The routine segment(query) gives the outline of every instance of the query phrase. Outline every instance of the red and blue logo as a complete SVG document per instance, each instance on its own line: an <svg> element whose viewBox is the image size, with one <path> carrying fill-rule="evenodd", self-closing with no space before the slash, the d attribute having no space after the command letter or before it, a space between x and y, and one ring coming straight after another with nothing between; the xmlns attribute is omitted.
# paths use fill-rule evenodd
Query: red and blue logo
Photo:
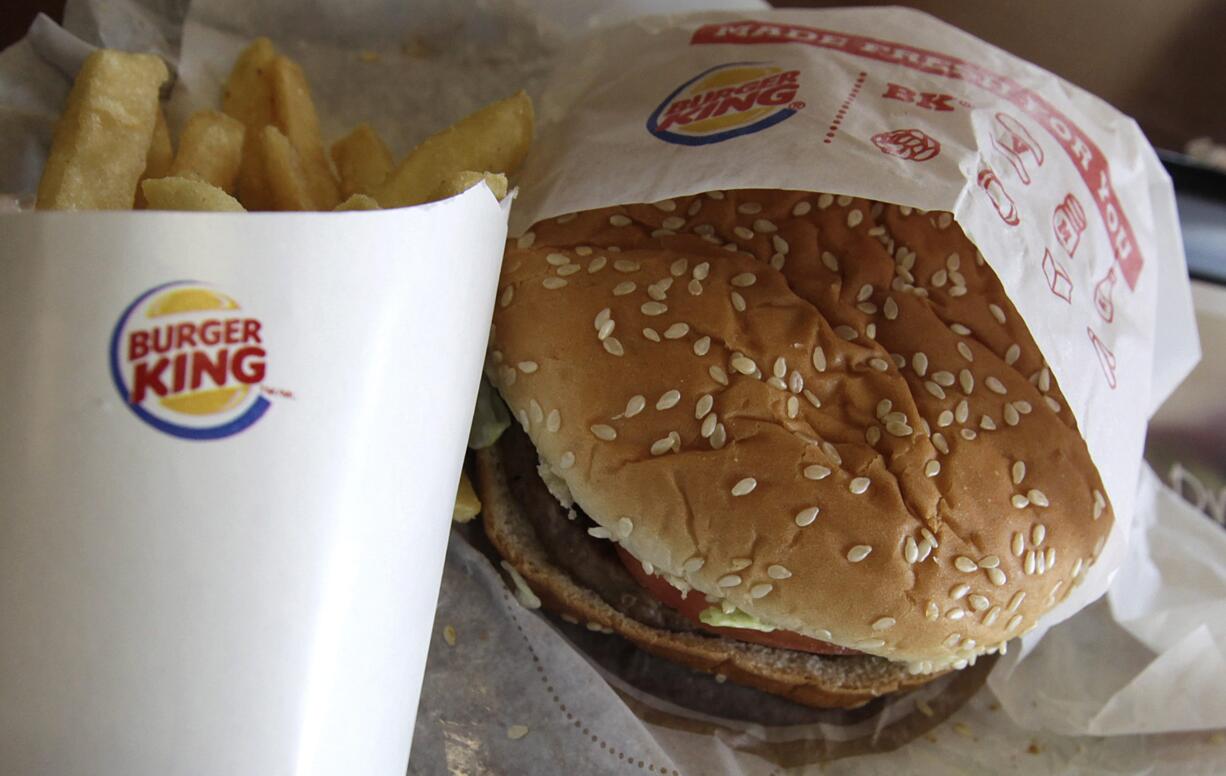
<svg viewBox="0 0 1226 776"><path fill-rule="evenodd" d="M715 66L699 74L676 89L652 113L646 124L648 131L656 137L670 143L692 146L711 144L762 131L787 119L806 106L795 99L800 87L800 72L761 62L737 62Z"/></svg>
<svg viewBox="0 0 1226 776"><path fill-rule="evenodd" d="M112 379L122 399L137 417L159 431L188 440L208 440L228 437L250 427L268 411L271 402L260 393L268 364L260 319L245 313L235 299L205 284L192 281L175 281L147 290L124 310L112 333L109 356Z"/></svg>

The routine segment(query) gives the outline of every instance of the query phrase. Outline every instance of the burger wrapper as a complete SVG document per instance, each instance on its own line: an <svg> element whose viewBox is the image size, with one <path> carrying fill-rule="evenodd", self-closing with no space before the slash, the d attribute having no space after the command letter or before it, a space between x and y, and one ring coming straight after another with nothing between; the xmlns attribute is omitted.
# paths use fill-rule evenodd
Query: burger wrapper
<svg viewBox="0 0 1226 776"><path fill-rule="evenodd" d="M402 752L415 700L419 653L400 637L425 638L438 561L421 529L438 528L454 482L461 438L450 409L471 402L464 376L478 373L466 326L488 320L495 268L461 262L441 222L429 255L447 255L474 292L446 295L456 275L434 280L425 314L416 302L424 278L399 275L410 261L429 272L405 213L348 216L254 216L243 235L265 234L267 241L207 249L234 234L228 217L158 214L83 216L105 231L82 242L91 257L115 235L134 274L75 265L96 282L80 294L70 255L58 260L62 286L32 256L4 257L5 267L22 267L23 288L0 287L9 337L3 354L29 374L0 378L4 401L18 385L17 410L4 420L4 505L10 505L13 460L38 479L99 449L89 430L117 423L106 482L132 504L139 493L181 494L154 522L142 504L113 514L91 504L89 546L60 566L43 565L36 588L13 588L0 565L0 656L14 655L10 611L48 636L18 705L0 692L0 760L7 765L51 740L57 747L25 770L132 773L151 756L174 772L384 772L374 753ZM824 772L1140 771L1157 767L1210 771L1223 750L1214 735L1156 733L1226 725L1221 661L1194 620L1226 602L1223 536L1193 529L1206 521L1160 485L1142 480L1128 560L1146 569L1046 636L1023 660L1017 648L911 693L849 712L818 712L656 660L616 638L524 608L533 601L490 561L477 524L452 532L413 737L410 773L775 773L820 762ZM589 127L596 107L609 112L619 149L664 142L627 136L690 72L687 56L708 56L657 21L606 81L594 80L618 31L565 53L564 43L597 22L652 10L652 0L611 3L400 3L372 0L342 8L207 0L172 7L152 0L68 4L65 31L44 20L0 60L0 147L0 192L32 191L69 78L92 44L162 52L177 69L171 124L213 101L234 52L262 33L305 65L328 140L359 119L372 122L397 150L485 102L526 86L550 125L584 88L594 97L635 71L640 88L618 107L589 100L566 110ZM228 441L180 444L136 419L103 378L109 335L125 305L163 278L209 281L267 324L269 387L285 389L262 421ZM898 189L936 209L957 185L967 190L955 212L991 260L1021 310L1019 280L963 216L985 210L968 168L959 184L949 146L966 142L966 114L952 128L919 109L872 98L880 65L816 48L803 67L838 78L808 78L801 101L845 100L848 73L871 72L833 141L839 149L799 177L752 181L773 158L788 158L778 130L805 120L823 137L829 125L800 112L775 128L714 146L720 162L683 169L671 163L635 180L630 171L586 176L569 155L545 172L540 197L516 204L519 228L535 220L563 173L592 204L656 199L665 180L689 192L724 186L792 186L872 196L873 149L846 128L897 118L885 127L923 130L945 142L941 164L898 161L898 171L931 166L921 188ZM1128 122L1070 86L927 18L879 10L793 15L802 24L887 39L994 64L1082 122L1111 160L1112 179L1134 229L1166 249L1176 240L1166 183ZM1131 348L1163 347L1127 372L1155 374L1142 408L1154 407L1196 357L1176 243L1156 256L1147 243L1140 291L1128 291ZM257 466L213 488L176 464L255 444L274 429L303 439L303 450L282 443ZM1027 190L1017 201L1023 227L1005 231L1017 256L1050 221L1054 203ZM54 607L84 573L120 592L91 609ZM401 592L353 609L340 605L373 568ZM430 319L430 353L408 378L407 322ZM340 326L359 333L343 350L351 373L317 375ZM203 591L236 617L226 629L186 616ZM10 519L0 519L0 558L31 562L9 539L44 522ZM950 94L951 80L909 71L899 85ZM1081 239L1103 242L1090 195L1064 170L1092 226ZM71 306L95 308L90 326L69 337L61 322ZM398 472L401 490L361 494L386 464ZM66 657L48 648L61 637L86 640L96 651ZM752 44L750 61L800 56L788 46ZM239 505L190 521L180 517L217 497ZM126 461L154 447L170 451L138 474ZM327 455L316 482L288 460ZM551 61L570 72L545 94L539 86ZM79 355L71 382L55 376L66 350ZM148 627L152 604L185 629ZM419 419L407 398L425 390L433 414ZM164 580L141 575L177 546ZM1084 241L1072 266L1093 253L1098 271L1111 263ZM1047 135L1036 135L1050 161L1064 152ZM420 550L405 560L399 538L407 529ZM308 497L332 482L330 510ZM486 208L472 201L435 206L430 223L447 208ZM188 718L166 698L195 697ZM315 584L287 573L313 563ZM14 456L11 427L28 435ZM1067 394L1072 383L1046 350ZM344 273L327 245L343 245ZM402 668L381 672L377 653ZM1007 187L1010 164L992 164ZM202 246L184 255L188 231ZM72 470L69 491L89 479ZM254 558L265 572L239 573ZM1118 521L1129 518L1112 490ZM753 8L737 18L772 18ZM346 746L343 767L328 757ZM175 240L157 253L153 237Z"/></svg>
<svg viewBox="0 0 1226 776"><path fill-rule="evenodd" d="M468 427L480 377L509 210L483 185L445 201L400 210L340 213L9 212L0 214L0 360L0 630L0 771L7 773L403 774L406 767ZM0 59L4 121L4 191L33 192L54 121L87 45L45 22ZM231 52L188 46L178 66L226 73ZM158 30L133 24L136 7L117 4L123 33ZM133 48L165 50L148 38L119 41ZM464 112L434 115L437 129ZM394 123L396 106L386 106L380 118ZM357 62L353 49L332 58Z"/></svg>

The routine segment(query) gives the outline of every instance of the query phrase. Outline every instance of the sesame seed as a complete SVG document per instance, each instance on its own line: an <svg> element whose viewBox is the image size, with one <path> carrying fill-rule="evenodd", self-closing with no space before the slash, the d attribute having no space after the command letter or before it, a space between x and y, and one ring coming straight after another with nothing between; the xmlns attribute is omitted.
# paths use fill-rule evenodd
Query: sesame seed
<svg viewBox="0 0 1226 776"><path fill-rule="evenodd" d="M676 235L676 232L670 229L664 228L660 228L653 230L649 235L654 238L658 238Z"/></svg>
<svg viewBox="0 0 1226 776"><path fill-rule="evenodd" d="M694 354L701 357L706 355L709 351L711 340L710 336L704 336L693 342L693 350Z"/></svg>
<svg viewBox="0 0 1226 776"><path fill-rule="evenodd" d="M1018 344L1014 343L1007 350L1005 356L1005 363L1011 366L1015 364L1020 357L1020 348Z"/></svg>
<svg viewBox="0 0 1226 776"><path fill-rule="evenodd" d="M904 543L903 552L904 560L909 564L913 564L918 561L919 551L918 546L913 537L908 536Z"/></svg>
<svg viewBox="0 0 1226 776"><path fill-rule="evenodd" d="M736 587L742 583L742 578L736 574L728 574L721 577L717 580L717 586L724 588Z"/></svg>
<svg viewBox="0 0 1226 776"><path fill-rule="evenodd" d="M624 355L624 348L617 338L610 336L602 340L601 340L603 348L609 353L616 356L620 356Z"/></svg>
<svg viewBox="0 0 1226 776"><path fill-rule="evenodd" d="M558 253L549 253L546 257L546 261L551 265L556 266L563 266L570 263L570 259L566 255Z"/></svg>
<svg viewBox="0 0 1226 776"><path fill-rule="evenodd" d="M570 451L565 451L559 460L559 467L564 470L572 468L575 462L575 457L574 453Z"/></svg>
<svg viewBox="0 0 1226 776"><path fill-rule="evenodd" d="M968 428L963 428L960 432L960 436L967 441L972 441L977 438L977 432L972 429Z"/></svg>
<svg viewBox="0 0 1226 776"><path fill-rule="evenodd" d="M961 399L955 408L954 415L958 423L966 423L969 417L969 404L965 399Z"/></svg>
<svg viewBox="0 0 1226 776"><path fill-rule="evenodd" d="M682 567L684 571L691 573L697 572L699 570L705 565L705 559L698 557L694 557L685 561Z"/></svg>
<svg viewBox="0 0 1226 776"><path fill-rule="evenodd" d="M514 286L508 285L504 290L500 296L500 306L504 308L511 304L514 294Z"/></svg>
<svg viewBox="0 0 1226 776"><path fill-rule="evenodd" d="M880 441L881 435L881 430L879 426L874 425L866 429L865 436L866 442L871 446L875 446Z"/></svg>
<svg viewBox="0 0 1226 776"><path fill-rule="evenodd" d="M685 336L689 332L690 328L688 324L684 323L674 323L665 330L664 335L666 339L674 340Z"/></svg>
<svg viewBox="0 0 1226 776"><path fill-rule="evenodd" d="M790 250L790 245L785 239L778 235L772 235L772 244L776 252L782 255L788 254Z"/></svg>
<svg viewBox="0 0 1226 776"><path fill-rule="evenodd" d="M872 649L879 648L885 645L886 642L883 639L876 638L872 639L864 639L856 642L856 647L863 649Z"/></svg>
<svg viewBox="0 0 1226 776"><path fill-rule="evenodd" d="M994 586L1002 586L1007 583L1007 578L1004 572L998 568L987 569L987 576Z"/></svg>
<svg viewBox="0 0 1226 776"><path fill-rule="evenodd" d="M1093 519L1098 520L1101 516L1105 508L1106 504L1104 496L1099 490L1095 489L1093 492Z"/></svg>
<svg viewBox="0 0 1226 776"><path fill-rule="evenodd" d="M544 419L544 414L541 406L535 399L531 399L530 404L529 413L531 418L534 423L541 423Z"/></svg>
<svg viewBox="0 0 1226 776"><path fill-rule="evenodd" d="M946 612L946 617L953 621L958 621L964 618L966 613L965 610L960 607L954 607Z"/></svg>
<svg viewBox="0 0 1226 776"><path fill-rule="evenodd" d="M675 216L671 216L666 218L662 221L662 225L665 229L676 230L683 228L685 224L685 220L683 218Z"/></svg>
<svg viewBox="0 0 1226 776"><path fill-rule="evenodd" d="M565 279L557 277L547 277L542 280L542 286L549 290L554 290L562 288L568 284Z"/></svg>
<svg viewBox="0 0 1226 776"><path fill-rule="evenodd" d="M592 434L603 441L611 441L617 438L616 430L609 425L601 424L597 424L590 427Z"/></svg>
<svg viewBox="0 0 1226 776"><path fill-rule="evenodd" d="M794 517L794 521L797 525L802 527L807 526L814 522L820 511L819 507L813 506L799 511Z"/></svg>
<svg viewBox="0 0 1226 776"><path fill-rule="evenodd" d="M932 373L932 379L943 387L949 387L953 385L955 381L955 376L949 371L942 370Z"/></svg>
<svg viewBox="0 0 1226 776"><path fill-rule="evenodd" d="M731 492L732 496L743 496L753 491L757 485L756 479L752 477L747 477L740 480L732 487Z"/></svg>
<svg viewBox="0 0 1226 776"><path fill-rule="evenodd" d="M856 477L849 484L849 491L854 494L859 495L864 493L869 489L871 482L868 477Z"/></svg>
<svg viewBox="0 0 1226 776"><path fill-rule="evenodd" d="M948 410L943 410L939 415L937 421L937 425L942 428L950 426L954 420L954 416L952 412Z"/></svg>
<svg viewBox="0 0 1226 776"><path fill-rule="evenodd" d="M862 222L863 218L863 213L859 210L851 210L847 216L847 226L850 228L854 228Z"/></svg>
<svg viewBox="0 0 1226 776"><path fill-rule="evenodd" d="M948 278L948 272L944 269L940 269L932 275L931 280L932 285L939 288L944 286L947 282Z"/></svg>
<svg viewBox="0 0 1226 776"><path fill-rule="evenodd" d="M1030 502L1040 507L1047 507L1051 505L1047 497L1043 491L1036 489L1032 489L1028 491L1027 496Z"/></svg>
<svg viewBox="0 0 1226 776"><path fill-rule="evenodd" d="M805 467L803 471L803 476L807 479L817 481L823 480L831 474L831 469L827 467L818 464L814 464Z"/></svg>
<svg viewBox="0 0 1226 776"><path fill-rule="evenodd" d="M671 263L670 268L670 274L676 277L680 277L686 273L688 266L688 259L682 258Z"/></svg>
<svg viewBox="0 0 1226 776"><path fill-rule="evenodd" d="M756 219L753 224L753 228L757 233L770 234L777 231L777 226L772 222L766 219Z"/></svg>
<svg viewBox="0 0 1226 776"><path fill-rule="evenodd" d="M674 281L671 277L666 277L656 283L649 285L647 288L648 295L653 299L657 301L664 301L667 297L667 291Z"/></svg>
<svg viewBox="0 0 1226 776"><path fill-rule="evenodd" d="M979 568L989 569L998 567L1000 563L999 557L995 555L988 555L978 561Z"/></svg>
<svg viewBox="0 0 1226 776"><path fill-rule="evenodd" d="M742 374L751 375L758 371L758 367L753 360L738 354L731 359L730 366L736 371Z"/></svg>
<svg viewBox="0 0 1226 776"><path fill-rule="evenodd" d="M539 365L534 361L522 361L517 364L518 369L525 374L531 374L538 371Z"/></svg>
<svg viewBox="0 0 1226 776"><path fill-rule="evenodd" d="M1029 506L1030 502L1026 496L1019 494L1014 494L1011 498L1011 502L1012 506L1018 509L1024 509Z"/></svg>
<svg viewBox="0 0 1226 776"><path fill-rule="evenodd" d="M745 240L749 240L753 239L754 235L753 231L743 226L736 226L733 230L734 235L739 238Z"/></svg>
<svg viewBox="0 0 1226 776"><path fill-rule="evenodd" d="M750 596L754 599L759 599L764 597L774 590L774 585L769 583L762 583L753 586L750 590Z"/></svg>
<svg viewBox="0 0 1226 776"><path fill-rule="evenodd" d="M726 440L726 430L723 423L719 423L716 427L714 432L710 436L709 441L712 448L718 450L724 447Z"/></svg>
<svg viewBox="0 0 1226 776"><path fill-rule="evenodd" d="M871 322L866 325L865 330L865 336L871 340L875 340L876 336L876 323Z"/></svg>
<svg viewBox="0 0 1226 776"><path fill-rule="evenodd" d="M547 430L552 433L556 433L560 429L561 421L559 410L555 408L549 412L546 420Z"/></svg>
<svg viewBox="0 0 1226 776"><path fill-rule="evenodd" d="M1024 400L1020 400L1011 403L1023 416L1028 414L1033 410L1029 402Z"/></svg>
<svg viewBox="0 0 1226 776"><path fill-rule="evenodd" d="M655 406L657 410L664 410L669 409L675 406L680 402L681 396L681 392L675 389L671 389L660 396Z"/></svg>
<svg viewBox="0 0 1226 776"><path fill-rule="evenodd" d="M945 399L945 393L941 386L932 380L927 380L924 384L927 391L933 396L938 399Z"/></svg>
<svg viewBox="0 0 1226 776"><path fill-rule="evenodd" d="M784 566L777 564L771 564L767 570L767 574L771 579L781 580L789 578L792 576L792 572Z"/></svg>
<svg viewBox="0 0 1226 776"><path fill-rule="evenodd" d="M631 222L631 219L622 214L615 214L609 217L609 222L611 226L618 227L628 226Z"/></svg>
<svg viewBox="0 0 1226 776"><path fill-rule="evenodd" d="M937 220L937 225L939 229L943 230L947 228L951 225L953 220L951 214L947 212L941 212Z"/></svg>
<svg viewBox="0 0 1226 776"><path fill-rule="evenodd" d="M847 554L847 560L853 563L861 562L871 554L872 548L867 545L856 545L849 550Z"/></svg>
<svg viewBox="0 0 1226 776"><path fill-rule="evenodd" d="M1012 537L1011 548L1013 555L1020 557L1023 553L1025 549L1025 538L1021 532L1015 532Z"/></svg>
<svg viewBox="0 0 1226 776"><path fill-rule="evenodd" d="M639 262L634 261L627 259L618 259L613 262L614 269L620 272L627 273L635 272L639 270L640 266Z"/></svg>
<svg viewBox="0 0 1226 776"><path fill-rule="evenodd" d="M855 340L858 336L858 332L850 326L846 325L838 325L834 330L837 336L847 341Z"/></svg>
<svg viewBox="0 0 1226 776"><path fill-rule="evenodd" d="M979 425L981 429L990 431L997 428L995 421L989 416L985 415L980 418Z"/></svg>
<svg viewBox="0 0 1226 776"><path fill-rule="evenodd" d="M651 455L656 456L669 452L673 446L673 440L669 435L653 442L650 448Z"/></svg>
<svg viewBox="0 0 1226 776"><path fill-rule="evenodd" d="M1030 575L1034 574L1037 565L1036 558L1036 554L1034 550L1027 550L1025 557L1023 567L1025 574Z"/></svg>
<svg viewBox="0 0 1226 776"><path fill-rule="evenodd" d="M611 539L612 535L609 530L603 527L598 526L587 529L587 533L594 538L601 539Z"/></svg>
<svg viewBox="0 0 1226 776"><path fill-rule="evenodd" d="M700 433L703 438L710 438L715 431L718 421L718 417L716 413L711 413L704 418L700 428Z"/></svg>
<svg viewBox="0 0 1226 776"><path fill-rule="evenodd" d="M1061 406L1057 400L1050 396L1044 396L1043 398L1045 403L1053 413L1058 413L1062 410Z"/></svg>
<svg viewBox="0 0 1226 776"><path fill-rule="evenodd" d="M974 378L969 369L964 368L959 371L959 381L962 391L968 396L973 392L974 386Z"/></svg>
<svg viewBox="0 0 1226 776"><path fill-rule="evenodd" d="M808 214L811 210L811 204L807 201L801 201L794 206L792 210L792 215L799 217Z"/></svg>
<svg viewBox="0 0 1226 776"><path fill-rule="evenodd" d="M747 272L732 277L730 281L733 286L742 287L753 286L757 279L755 274Z"/></svg>
<svg viewBox="0 0 1226 776"><path fill-rule="evenodd" d="M959 600L966 596L970 589L970 585L965 583L960 583L952 587L949 593L950 597L955 600Z"/></svg>
<svg viewBox="0 0 1226 776"><path fill-rule="evenodd" d="M601 270L607 265L608 259L604 256L598 256L590 262L587 269L588 273L593 274Z"/></svg>
<svg viewBox="0 0 1226 776"><path fill-rule="evenodd" d="M924 377L926 375L929 363L926 354L922 352L916 352L912 358L912 365L914 370L920 377Z"/></svg>
<svg viewBox="0 0 1226 776"><path fill-rule="evenodd" d="M1047 393L1051 387L1051 375L1049 367L1044 366L1039 374L1038 383L1038 387L1042 393Z"/></svg>
<svg viewBox="0 0 1226 776"><path fill-rule="evenodd" d="M653 203L656 208L666 212L673 212L676 208L676 204L671 198Z"/></svg>
<svg viewBox="0 0 1226 776"><path fill-rule="evenodd" d="M979 566L974 560L962 554L955 559L954 565L956 569L964 573L971 573L978 570Z"/></svg>
<svg viewBox="0 0 1226 776"><path fill-rule="evenodd" d="M695 419L701 420L710 413L713 407L713 397L709 394L705 394L697 400L695 410Z"/></svg>
<svg viewBox="0 0 1226 776"><path fill-rule="evenodd" d="M807 401L815 408L821 408L822 405L818 397L811 391L807 389L803 389L802 394Z"/></svg>
<svg viewBox="0 0 1226 776"><path fill-rule="evenodd" d="M739 312L744 312L746 309L746 303L744 297L739 292L733 291L730 296L733 307Z"/></svg>
<svg viewBox="0 0 1226 776"><path fill-rule="evenodd" d="M668 308L665 304L654 300L643 303L640 307L641 312L648 316L657 316L667 312Z"/></svg>
<svg viewBox="0 0 1226 776"><path fill-rule="evenodd" d="M932 478L937 476L941 470L940 462L934 459L928 461L925 465L924 472L927 477Z"/></svg>
<svg viewBox="0 0 1226 776"><path fill-rule="evenodd" d="M762 210L762 204L755 202L744 202L737 206L737 211L742 214L750 215L760 213Z"/></svg>
<svg viewBox="0 0 1226 776"><path fill-rule="evenodd" d="M799 401L796 396L789 396L786 403L786 411L788 418L793 419L797 417L799 413Z"/></svg>
<svg viewBox="0 0 1226 776"><path fill-rule="evenodd" d="M969 362L974 362L973 354L969 346L964 342L957 342L957 350L962 357Z"/></svg>
<svg viewBox="0 0 1226 776"><path fill-rule="evenodd" d="M1056 548L1053 546L1049 546L1045 552L1046 567L1050 569L1054 568L1056 560Z"/></svg>
<svg viewBox="0 0 1226 776"><path fill-rule="evenodd" d="M936 621L939 617L940 612L939 608L935 602L931 600L929 600L926 605L925 610L925 618L930 621Z"/></svg>
<svg viewBox="0 0 1226 776"><path fill-rule="evenodd" d="M896 421L889 421L885 427L887 432L892 435L898 437L908 437L913 433L913 429L908 424Z"/></svg>
<svg viewBox="0 0 1226 776"><path fill-rule="evenodd" d="M1020 416L1016 409L1010 404L1005 404L1002 410L1004 420L1007 425L1012 426L1016 426L1020 421Z"/></svg>
<svg viewBox="0 0 1226 776"><path fill-rule="evenodd" d="M932 436L931 440L934 447L940 452L945 455L950 454L950 449L944 435L939 432L935 432Z"/></svg>
<svg viewBox="0 0 1226 776"><path fill-rule="evenodd" d="M614 286L612 293L616 296L622 296L627 295L636 290L637 286L633 281L624 281Z"/></svg>
<svg viewBox="0 0 1226 776"><path fill-rule="evenodd" d="M994 376L988 376L985 380L985 384L989 390L1000 395L1003 395L1007 393L1007 389L1001 381Z"/></svg>
<svg viewBox="0 0 1226 776"><path fill-rule="evenodd" d="M972 609L977 612L986 610L990 605L990 601L985 596L978 594L973 594L969 596L968 601Z"/></svg>
<svg viewBox="0 0 1226 776"><path fill-rule="evenodd" d="M691 279L687 285L687 289L691 295L697 296L701 294L703 289L699 280Z"/></svg>
<svg viewBox="0 0 1226 776"><path fill-rule="evenodd" d="M1015 614L1009 621L1006 627L1007 632L1015 630L1022 622L1022 616L1019 614Z"/></svg>
<svg viewBox="0 0 1226 776"><path fill-rule="evenodd" d="M821 447L824 453L837 465L842 465L842 459L840 454L835 446L828 442L822 442Z"/></svg>
<svg viewBox="0 0 1226 776"><path fill-rule="evenodd" d="M717 365L711 365L708 370L709 375L718 383L725 386L729 385L727 374L723 369Z"/></svg>
<svg viewBox="0 0 1226 776"><path fill-rule="evenodd" d="M839 272L839 264L837 259L833 254L828 251L823 251L820 258L824 266L832 272Z"/></svg>

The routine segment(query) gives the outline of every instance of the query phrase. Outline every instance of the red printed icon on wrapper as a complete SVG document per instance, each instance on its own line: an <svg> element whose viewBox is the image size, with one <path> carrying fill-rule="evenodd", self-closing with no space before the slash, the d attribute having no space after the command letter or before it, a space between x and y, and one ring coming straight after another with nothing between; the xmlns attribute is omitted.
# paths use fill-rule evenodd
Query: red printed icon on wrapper
<svg viewBox="0 0 1226 776"><path fill-rule="evenodd" d="M1081 235L1086 229L1086 219L1084 210L1078 199L1070 192L1056 208L1053 213L1053 230L1058 241L1064 248L1071 259L1079 244Z"/></svg>
<svg viewBox="0 0 1226 776"><path fill-rule="evenodd" d="M1107 323L1112 323L1114 311L1113 294L1117 280L1115 268L1111 266L1106 275L1095 285L1094 298L1095 306L1101 318Z"/></svg>
<svg viewBox="0 0 1226 776"><path fill-rule="evenodd" d="M1049 287L1052 293L1066 302L1071 303L1071 296L1073 288L1069 274L1055 259L1049 250L1045 249L1045 253L1042 262L1042 268Z"/></svg>
<svg viewBox="0 0 1226 776"><path fill-rule="evenodd" d="M1113 389L1117 388L1116 359L1114 354L1102 341L1091 328L1087 326L1087 334L1095 350L1101 367L1107 380L1109 387Z"/></svg>
<svg viewBox="0 0 1226 776"><path fill-rule="evenodd" d="M1021 221L1014 201L1006 191L994 171L989 168L982 168L978 175L978 184L988 195L1002 221L1009 226L1017 226Z"/></svg>
<svg viewBox="0 0 1226 776"><path fill-rule="evenodd" d="M880 133L872 136L871 140L883 153L912 161L923 162L935 158L940 152L940 142L918 129L900 129Z"/></svg>
<svg viewBox="0 0 1226 776"><path fill-rule="evenodd" d="M1043 164L1044 154L1041 147L1021 122L1011 115L1004 113L996 113L992 135L993 145L1005 156L1024 185L1029 185L1032 179L1031 167L1038 168Z"/></svg>

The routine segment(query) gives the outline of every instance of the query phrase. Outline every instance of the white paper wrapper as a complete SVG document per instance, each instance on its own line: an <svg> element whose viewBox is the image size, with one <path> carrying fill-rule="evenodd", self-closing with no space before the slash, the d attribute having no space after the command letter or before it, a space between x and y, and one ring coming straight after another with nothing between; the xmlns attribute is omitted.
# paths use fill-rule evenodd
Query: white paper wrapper
<svg viewBox="0 0 1226 776"><path fill-rule="evenodd" d="M1146 418L1199 357L1172 193L1159 161L1135 125L1092 96L953 28L914 11L863 9L745 15L707 14L645 20L602 33L573 51L544 99L542 135L522 177L526 196L514 213L512 232L562 213L723 189L772 188L833 192L951 213L993 267L1057 376L1113 503L1118 527L1084 582L1044 621L1049 627L1102 595L1123 557L1134 504ZM724 105L714 114L706 79L750 62L782 71L747 105ZM1163 294L1163 361L1155 366L1159 293Z"/></svg>

